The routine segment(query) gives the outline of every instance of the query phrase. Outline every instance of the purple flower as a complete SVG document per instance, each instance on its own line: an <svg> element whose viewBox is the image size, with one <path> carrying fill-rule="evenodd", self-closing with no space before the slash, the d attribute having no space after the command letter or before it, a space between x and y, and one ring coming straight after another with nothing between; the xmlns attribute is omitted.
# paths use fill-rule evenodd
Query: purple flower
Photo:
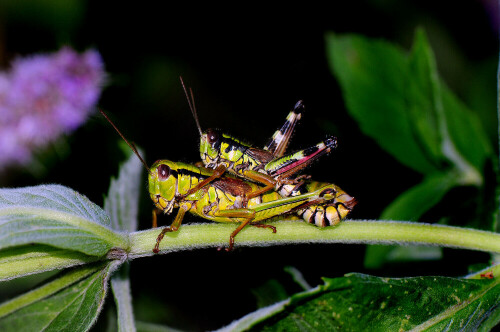
<svg viewBox="0 0 500 332"><path fill-rule="evenodd" d="M82 124L93 110L98 100L105 77L102 59L97 51L92 50L79 54L69 48L63 48L59 52L45 55L38 55L14 60L12 67L9 71L0 73L0 169L10 164L28 162L31 158L32 151L43 147L57 139L60 135L69 133Z"/></svg>

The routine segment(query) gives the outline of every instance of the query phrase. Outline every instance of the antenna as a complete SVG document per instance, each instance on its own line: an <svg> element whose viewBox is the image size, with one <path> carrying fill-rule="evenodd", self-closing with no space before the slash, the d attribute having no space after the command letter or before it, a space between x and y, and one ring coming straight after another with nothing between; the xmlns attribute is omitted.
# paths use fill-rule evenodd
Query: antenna
<svg viewBox="0 0 500 332"><path fill-rule="evenodd" d="M100 112L113 127L116 131L127 144L132 150L136 155L145 167L147 169L148 173L152 173L151 172L148 166L144 160L139 153L137 149L134 144L129 142L107 115L103 110L99 108Z"/></svg>
<svg viewBox="0 0 500 332"><path fill-rule="evenodd" d="M200 136L202 135L202 131L197 114L196 108L195 105L193 93L191 88L189 88L189 95L182 78L180 75L180 80L187 99L189 107L192 113L199 131Z"/></svg>

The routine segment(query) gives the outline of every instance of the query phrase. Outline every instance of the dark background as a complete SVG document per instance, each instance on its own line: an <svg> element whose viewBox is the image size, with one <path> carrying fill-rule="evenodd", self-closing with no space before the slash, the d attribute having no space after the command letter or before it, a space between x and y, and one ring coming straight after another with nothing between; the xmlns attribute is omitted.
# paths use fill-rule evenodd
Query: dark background
<svg viewBox="0 0 500 332"><path fill-rule="evenodd" d="M325 33L356 33L393 42L409 51L416 27L424 27L436 55L439 71L452 90L479 115L493 144L497 147L496 96L497 37L498 12L495 1L379 1L333 2L328 5L284 5L280 8L243 4L220 7L163 3L125 4L121 2L83 1L35 1L23 0L0 3L0 65L5 68L15 56L54 51L67 44L80 51L95 47L103 57L108 77L99 105L108 112L127 137L143 149L149 165L158 158L194 162L198 160L198 133L179 81L179 75L193 89L202 128L216 127L258 146L264 146L298 99L303 99L307 109L289 147L294 150L315 144L331 133L338 137L339 149L308 170L314 179L335 183L360 201L350 218L375 220L384 208L402 192L420 181L420 175L401 165L361 132L345 109L340 89L327 64L324 41ZM486 255L454 250L444 250L446 264L428 262L387 266L383 271L368 271L363 268L364 247L355 245L309 245L265 248L237 248L228 254L211 249L139 259L131 263L132 289L138 319L194 329L211 329L219 327L255 309L256 303L251 290L274 277L290 292L300 291L283 271L283 266L291 265L299 269L313 286L320 283L320 276L333 277L356 271L391 276L432 274L461 275L466 273L467 262L486 261ZM73 188L101 206L111 176L116 175L124 154L117 148L118 136L97 113L66 142L68 149L41 155L47 168L33 173L29 168L12 168L0 175L0 185L12 187L48 183L59 183ZM140 229L149 228L151 203L147 197L147 181L144 176L144 195L141 205ZM163 218L160 222L169 223L172 218ZM186 217L187 222L201 220Z"/></svg>

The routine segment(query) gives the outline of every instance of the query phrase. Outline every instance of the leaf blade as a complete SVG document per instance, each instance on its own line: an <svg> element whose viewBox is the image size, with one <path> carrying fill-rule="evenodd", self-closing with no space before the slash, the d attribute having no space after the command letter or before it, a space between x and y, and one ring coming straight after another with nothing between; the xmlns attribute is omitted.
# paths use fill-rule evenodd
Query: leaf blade
<svg viewBox="0 0 500 332"><path fill-rule="evenodd" d="M93 325L103 305L107 290L108 280L112 272L121 262L114 261L106 264L95 272L91 274L74 284L38 301L32 303L24 307L5 316L0 319L0 330L5 331L33 330L58 331L86 331Z"/></svg>
<svg viewBox="0 0 500 332"><path fill-rule="evenodd" d="M440 201L448 191L456 185L456 176L453 174L448 174L438 173L431 176L427 176L422 182L404 192L386 207L382 213L380 219L387 220L403 220L416 221L428 210Z"/></svg>
<svg viewBox="0 0 500 332"><path fill-rule="evenodd" d="M16 246L34 243L44 244L66 249L79 251L88 255L103 256L113 247L127 248L127 243L124 237L108 228L109 219L102 209L90 201L84 196L66 187L55 185L40 185L42 186L8 189L0 189L0 250Z"/></svg>
<svg viewBox="0 0 500 332"><path fill-rule="evenodd" d="M70 285L96 271L98 267L94 265L90 266L87 266L77 269L72 270L61 277L47 283L40 287L8 301L0 305L0 318L1 318L13 312L49 296Z"/></svg>
<svg viewBox="0 0 500 332"><path fill-rule="evenodd" d="M0 251L0 281L8 280L33 274L85 264L96 261L98 258L94 256L90 256L79 252L66 250L43 245L34 245L17 247Z"/></svg>
<svg viewBox="0 0 500 332"><path fill-rule="evenodd" d="M445 85L439 77L433 52L422 30L417 30L412 50L409 55L389 43L353 35L338 36L330 33L326 38L327 56L332 72L336 77L340 84L348 111L355 118L363 132L374 139L385 150L405 165L423 174L447 171L452 165L458 172L463 184L481 185L484 180L481 174L486 160L494 156L493 150L477 115L468 109Z"/></svg>
<svg viewBox="0 0 500 332"><path fill-rule="evenodd" d="M440 330L446 327L452 330L474 330L481 327L483 323L489 323L497 316L500 309L500 281L496 280L485 280L442 277L390 278L382 278L353 273L340 278L325 279L325 284L311 291L300 293L290 298L278 312L271 312L266 321L254 326L252 330L291 330L304 328L312 330L328 330L341 329L362 330L369 326L375 331L422 329L428 328Z"/></svg>
<svg viewBox="0 0 500 332"><path fill-rule="evenodd" d="M405 84L409 79L408 59L401 50L386 42L372 40L354 35L339 36L332 34L326 36L327 56L332 72L340 83L348 112L355 118L363 132L374 139L381 147L392 155L400 162L418 172L426 174L439 170L438 166L421 147L415 137L415 131L408 111L408 90Z"/></svg>
<svg viewBox="0 0 500 332"><path fill-rule="evenodd" d="M141 188L142 163L139 160L133 153L129 153L129 158L121 165L118 177L117 179L112 178L108 194L104 202L104 209L110 215L112 229L133 232L137 230L138 224L137 218L138 212L138 205ZM142 151L138 150L139 154L143 155Z"/></svg>

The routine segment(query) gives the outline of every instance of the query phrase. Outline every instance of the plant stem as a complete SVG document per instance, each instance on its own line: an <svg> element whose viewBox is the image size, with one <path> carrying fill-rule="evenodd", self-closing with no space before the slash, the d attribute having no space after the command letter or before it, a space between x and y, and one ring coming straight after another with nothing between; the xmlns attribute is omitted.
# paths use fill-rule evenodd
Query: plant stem
<svg viewBox="0 0 500 332"><path fill-rule="evenodd" d="M441 225L394 221L380 221L350 220L333 227L320 228L307 224L302 221L280 221L269 223L277 227L277 233L273 234L270 230L253 227L247 227L240 232L235 239L235 246L267 246L275 244L322 243L391 244L417 244L459 248L500 253L500 234L491 232ZM178 232L166 233L160 247L162 253L199 248L227 246L230 233L236 228L235 224L212 223L182 226ZM153 255L152 250L161 228L130 233L130 246L129 258L134 258Z"/></svg>
<svg viewBox="0 0 500 332"><path fill-rule="evenodd" d="M130 264L127 262L120 266L119 270L114 273L110 281L115 301L117 312L117 323L119 332L127 331L128 332L136 332L135 321L133 311L131 290L129 274Z"/></svg>

